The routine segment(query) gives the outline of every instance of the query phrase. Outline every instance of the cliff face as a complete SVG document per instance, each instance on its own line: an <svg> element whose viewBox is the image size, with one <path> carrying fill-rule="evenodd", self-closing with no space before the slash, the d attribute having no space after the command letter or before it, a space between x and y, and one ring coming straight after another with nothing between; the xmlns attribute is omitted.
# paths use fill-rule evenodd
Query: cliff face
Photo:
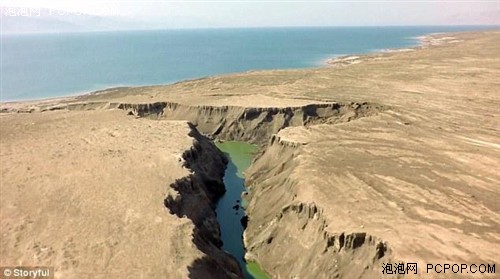
<svg viewBox="0 0 500 279"><path fill-rule="evenodd" d="M248 171L251 197L248 212L248 226L244 238L248 251L247 258L260 263L274 276L315 276L320 279L323 274L350 274L349 271L335 269L331 262L352 260L361 257L371 257L373 262L386 254L386 247L374 238L363 234L330 234L326 232L321 210L316 205L294 201L296 181L291 179L294 169L294 153L301 147L300 143L280 139L276 134L286 128L341 123L376 114L384 108L376 104L362 103L325 103L286 107L264 107L252 108L236 106L194 106L170 102L140 103L82 102L42 106L29 111L42 112L65 110L73 111L122 110L132 116L157 120L186 120L192 123L190 135L194 140L193 146L179 158L191 174L172 183L164 202L170 213L180 218L186 217L194 223L193 243L205 256L193 262L189 268L191 278L241 278L242 272L234 258L222 251L219 226L214 211L216 201L225 191L222 180L226 162L224 157L205 135L213 139L248 141L262 145L264 152ZM290 256L282 259L289 264L293 263L294 269L290 269L284 265L277 264L276 256L286 254ZM297 245L289 251L290 243L307 240L306 246ZM341 251L349 251L354 256L338 256ZM317 261L311 261L312 256L319 257ZM299 257L307 252L309 256ZM267 184L259 183L266 180Z"/></svg>
<svg viewBox="0 0 500 279"><path fill-rule="evenodd" d="M279 108L248 108L225 106L191 106L165 102L150 104L120 104L117 108L125 110L131 115L161 119L181 119L190 121L201 131L210 137L226 140L241 140L262 144L263 152L247 172L250 197L250 203L247 210L248 224L244 237L248 260L257 261L273 276L292 278L296 276L303 278L336 278L340 276L347 276L351 278L372 278L380 273L381 261L390 258L390 250L381 240L362 231L349 233L340 231L333 233L328 232L321 208L312 203L305 203L294 200L298 183L293 177L294 168L296 163L294 159L302 144L296 141L286 141L275 134L286 128L303 127L320 124L337 124L377 114L383 107L366 103L331 104L314 104L303 106ZM194 193L185 186L178 191L188 199L200 200L200 193ZM182 199L170 197L166 201L167 206L177 212L182 212L182 208L177 201ZM211 236L219 233L204 226ZM217 189L205 189L205 193L218 193ZM200 214L204 214L208 210L201 210ZM213 238L212 243L217 243L217 239ZM193 215L194 210L188 209ZM193 219L198 219L194 213Z"/></svg>
<svg viewBox="0 0 500 279"><path fill-rule="evenodd" d="M382 274L380 268L383 262L391 261L391 250L382 240L363 231L349 233L340 231L330 232L323 216L323 209L313 203L306 203L296 200L298 188L309 186L300 183L293 174L297 162L293 159L300 153L301 143L291 142L275 136L270 141L269 146L247 171L247 183L250 193L250 202L247 209L249 219L248 226L244 234L244 240L247 251L246 259L260 262L262 267L271 274L280 278L378 278Z"/></svg>
<svg viewBox="0 0 500 279"><path fill-rule="evenodd" d="M241 268L235 259L221 249L222 244L219 225L214 210L218 198L224 194L225 188L222 180L227 160L211 141L203 136L190 123L192 131L189 135L194 138L193 147L182 154L183 165L192 172L189 176L179 179L170 185L171 189L163 202L171 213L181 218L186 217L194 222L193 241L199 250L203 252L206 256L193 262L189 268L190 278L243 278Z"/></svg>
<svg viewBox="0 0 500 279"><path fill-rule="evenodd" d="M55 278L101 279L116 278L242 278L242 273L235 259L222 251L219 228L213 208L216 200L225 191L222 181L226 160L213 143L185 121L154 121L130 117L120 110L64 111L6 115L0 119L2 139L0 149L3 160L1 166L0 217L0 266L54 266Z"/></svg>
<svg viewBox="0 0 500 279"><path fill-rule="evenodd" d="M373 115L384 108L378 105L366 103L351 103L343 104L337 103L315 104L294 107L266 108L250 108L235 106L192 106L169 102L161 102L149 104L117 104L111 105L127 111L131 114L140 117L150 117L173 120L186 120L191 122L203 133L212 137L227 140L239 140L253 143L264 144L276 133L280 130L287 127L306 126L323 123L331 124L345 122L365 116Z"/></svg>
<svg viewBox="0 0 500 279"><path fill-rule="evenodd" d="M155 119L174 120L186 120L195 125L200 132L209 137L227 140L237 140L260 144L265 144L276 133L282 129L288 127L307 126L324 123L333 124L346 122L363 117L373 115L380 111L385 110L385 106L364 102L337 103L333 102L283 107L256 107L199 105L195 106L172 102L136 103L94 102L75 102L70 103L51 105L45 105L37 107L27 107L20 109L4 109L4 112L14 112L29 113L39 111L72 110L86 110L119 109L125 110L130 115Z"/></svg>
<svg viewBox="0 0 500 279"><path fill-rule="evenodd" d="M208 139L204 138L197 130L211 138L226 140L241 140L263 145L263 152L247 171L250 201L247 211L249 224L243 236L247 251L246 258L260 263L273 277L334 278L338 276L349 276L353 278L370 278L378 268L381 258L387 258L390 251L386 245L378 239L363 232L353 233L329 233L321 209L313 203L306 203L295 200L298 181L292 177L296 163L295 157L302 146L301 142L284 140L275 134L286 128L305 127L321 124L338 124L377 114L385 107L367 103L346 103L311 104L302 106L275 108L249 108L234 106L193 106L169 102L158 102L149 104L105 103L73 104L61 107L45 107L41 111L62 109L75 110L120 109L135 117L162 120L186 120L193 124L191 136L197 140L192 149L183 153L184 166L192 171L192 175L178 180L170 186L173 190L165 199L165 206L179 217L185 216L192 220L196 228L193 233L196 246L207 256L197 261L189 268L193 278L199 278L209 268L212 278L238 278L242 273L236 261L221 250L220 232L213 209L216 201L225 191L221 178L224 174L225 160Z"/></svg>
<svg viewBox="0 0 500 279"><path fill-rule="evenodd" d="M68 277L72 269L102 275L97 278L113 278L123 275L123 266L151 267L147 279L166 273L176 278L188 277L186 266L190 265L191 277L205 278L214 272L224 279L237 273L230 258L221 254L217 228L211 210L214 200L222 191L218 177L220 168L204 169L208 164L220 165L217 154L199 155L213 148L191 149L182 158L193 172L189 175L180 172L176 156L192 145L185 141L185 131L176 135L174 121L149 121L124 116L123 111L140 118L189 120L202 133L212 138L243 140L261 144L264 151L247 171L250 196L245 240L248 250L247 258L257 260L274 278L388 278L380 272L381 264L394 258L399 261L425 263L495 263L500 247L500 176L497 170L500 163L498 89L500 32L459 34L448 44L407 52L360 57L360 63L332 68L277 71L262 71L201 79L163 86L112 89L76 98L23 104L0 104L0 113L19 112L23 115L0 117L2 133L2 178L0 219L2 236L2 264L7 260L53 265L54 253L59 253L66 278L84 278L81 273ZM164 196L165 176L169 182L184 176L169 187L165 202L171 214L165 214L165 206L156 198ZM103 122L103 113L94 111L107 109L120 121ZM65 213L61 218L50 218L50 227L43 217ZM441 278L457 278L457 273L438 274ZM374 103L387 105L392 108L377 114L383 107ZM94 241L81 241L81 234ZM171 148L182 141L182 148ZM476 273L481 279L489 275ZM86 160L81 162L82 149ZM142 245L129 245L137 241Z"/></svg>

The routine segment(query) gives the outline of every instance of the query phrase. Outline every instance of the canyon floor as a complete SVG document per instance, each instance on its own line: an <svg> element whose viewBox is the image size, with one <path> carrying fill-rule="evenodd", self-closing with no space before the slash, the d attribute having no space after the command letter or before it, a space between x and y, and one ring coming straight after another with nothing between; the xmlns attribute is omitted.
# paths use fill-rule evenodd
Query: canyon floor
<svg viewBox="0 0 500 279"><path fill-rule="evenodd" d="M424 45L413 50L360 56L355 63L338 61L321 68L293 70L254 71L182 82L170 85L108 89L86 95L48 100L0 104L0 127L1 184L0 193L0 265L46 265L55 267L57 278L211 278L238 278L240 270L234 267L234 259L217 250L217 226L206 209L213 205L216 194L209 193L221 179L219 154L208 139L243 140L259 144L262 150L246 173L249 189L248 226L244 236L248 259L255 260L274 278L388 278L382 272L382 263L390 262L419 263L418 278L468 278L471 274L425 274L425 264L496 264L500 249L500 49L500 31L477 32L438 34L427 38ZM194 182L178 182L187 177ZM475 274L494 277L499 275Z"/></svg>

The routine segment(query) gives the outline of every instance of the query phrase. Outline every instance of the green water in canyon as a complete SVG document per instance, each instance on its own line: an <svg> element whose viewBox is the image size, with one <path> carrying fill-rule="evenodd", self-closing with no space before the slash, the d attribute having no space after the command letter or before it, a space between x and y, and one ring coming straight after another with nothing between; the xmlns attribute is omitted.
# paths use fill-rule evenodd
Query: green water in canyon
<svg viewBox="0 0 500 279"><path fill-rule="evenodd" d="M244 203L241 197L242 192L246 190L244 183L244 177L243 172L250 166L253 153L257 150L256 146L248 143L235 141L228 141L215 144L223 152L229 160L224 178L224 183L226 187L226 192L222 198L218 201L216 211L221 230L221 237L223 241L223 249L228 252L236 258L241 266L246 279L268 279L269 277L260 267L256 262L246 262L244 259L245 251L242 237L244 228L241 223L241 218L245 216L244 207Z"/></svg>

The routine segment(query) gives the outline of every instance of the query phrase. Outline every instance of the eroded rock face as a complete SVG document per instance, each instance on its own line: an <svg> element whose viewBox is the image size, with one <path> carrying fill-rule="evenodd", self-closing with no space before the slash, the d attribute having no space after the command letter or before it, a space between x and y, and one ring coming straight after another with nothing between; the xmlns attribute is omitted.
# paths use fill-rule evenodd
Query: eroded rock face
<svg viewBox="0 0 500 279"><path fill-rule="evenodd" d="M120 109L135 117L162 120L187 120L194 124L190 136L196 139L194 146L182 155L184 166L192 171L191 175L178 180L170 186L173 190L165 199L165 205L173 215L190 218L196 227L193 232L195 245L207 256L193 263L190 270L195 279L208 269L213 271L209 276L216 278L238 278L242 273L236 261L221 250L220 232L213 209L216 201L225 191L222 181L226 160L207 139L199 133L197 129L212 138L227 140L241 140L262 144L264 152L248 171L251 201L246 218L241 222L248 226L244 238L248 251L246 259L259 262L274 275L308 277L351 275L355 277L370 273L365 270L373 270L373 264L388 254L386 245L376 238L362 232L346 234L331 234L325 231L326 224L322 217L321 209L314 204L294 203L294 188L296 183L289 178L294 168L294 154L301 146L300 142L283 139L276 135L281 130L291 127L307 127L312 125L344 123L367 116L375 115L385 107L368 103L328 104L312 104L294 107L270 108L252 108L225 106L192 106L169 102L161 102L145 104L105 103L67 105L64 109L74 110ZM276 256L285 253L291 257L284 258L288 263L276 268ZM345 270L346 262L363 259L369 258L369 264L351 265ZM263 180L269 180L273 186L265 189L251 186ZM271 191L271 195L261 196L261 191ZM307 239L306 247L296 243ZM289 246L297 248L288 252ZM310 254L304 257L304 249ZM294 265L293 270L286 265ZM49 107L41 110L54 110Z"/></svg>
<svg viewBox="0 0 500 279"><path fill-rule="evenodd" d="M225 159L212 142L185 121L154 121L130 117L120 110L56 111L6 115L0 119L2 137L0 152L4 160L1 165L0 210L0 255L0 266L53 266L56 278L106 279L117 278L242 278L242 273L235 259L221 250L219 227L213 209L215 200L225 191L222 182L225 166Z"/></svg>
<svg viewBox="0 0 500 279"><path fill-rule="evenodd" d="M251 201L247 211L248 216L244 223L249 226L245 232L245 244L247 251L246 259L260 262L271 274L286 277L313 278L335 278L341 276L349 276L353 278L371 278L381 274L380 269L382 261L390 259L390 250L383 241L362 231L347 233L342 232L332 233L327 232L322 210L314 204L306 204L294 201L294 188L297 184L289 178L294 169L294 154L301 146L301 142L284 140L275 134L286 127L305 127L315 124L333 124L347 122L361 117L375 114L382 108L365 103L339 104L322 104L291 108L254 108L201 106L197 107L168 103L144 105L123 105L119 107L138 117L150 116L169 119L184 118L197 124L199 129L215 138L245 140L261 143L267 140L264 152L248 171ZM200 194L180 189L186 193L182 196L200 198ZM171 202L171 208L178 208L178 203ZM185 185L182 189L193 189ZM286 258L278 256L287 254Z"/></svg>
<svg viewBox="0 0 500 279"><path fill-rule="evenodd" d="M463 47L442 46L413 52L363 59L363 63L344 67L295 71L268 71L191 81L168 86L116 89L106 93L79 98L74 102L13 109L0 109L1 113L18 112L30 117L40 111L55 113L78 110L120 109L137 118L190 121L204 134L216 139L250 141L266 147L247 172L250 199L245 237L249 259L256 260L275 278L388 278L380 272L383 263L392 260L411 262L494 262L498 257L500 219L498 201L498 112L498 48L500 37L496 31L486 35L465 35ZM182 243L192 244L188 238L193 231L197 243L191 254L204 250L205 257L198 257L191 269L192 276L226 265L218 252L218 230L209 210L213 201L221 192L217 179L208 179L210 170L200 169L173 184L166 203L172 213L170 222L186 221L176 239L185 234ZM185 246L166 245L154 258L163 257L172 246L175 261L171 266L185 265ZM201 157L195 147L182 159L194 163ZM230 262L219 275L230 276ZM117 150L102 150L107 154L118 156ZM312 101L307 105L295 103L298 99ZM203 167L202 163L188 164L190 168ZM139 175L152 168L147 166L135 175ZM30 148L38 143L34 141L26 145ZM7 153L10 161L18 158ZM135 153L131 157L148 158ZM108 133L101 133L98 138L103 139ZM388 105L387 109L374 103ZM117 131L108 134L114 138Z"/></svg>
<svg viewBox="0 0 500 279"><path fill-rule="evenodd" d="M226 140L243 140L263 145L268 144L265 150L267 154L272 154L281 160L276 173L274 166L260 165L266 160L258 160L255 165L260 171L251 172L252 176L264 178L274 174L281 176L291 169L289 164L293 164L290 155L300 144L282 140L274 134L287 127L303 127L318 124L331 124L348 122L366 116L374 115L384 108L380 106L367 103L349 103L345 104L333 103L310 104L301 106L275 108L271 107L205 106L193 106L170 102L160 102L139 104L107 102L82 102L65 104L41 106L36 111L46 112L62 110L76 111L120 109L137 118L147 118L159 120L186 120L192 122L190 136L195 139L193 146L182 154L180 159L186 169L190 170L191 174L177 180L170 185L171 189L163 202L170 212L180 218L186 217L192 221L195 227L193 231L194 245L207 256L193 262L189 269L191 278L242 278L241 269L234 258L221 250L220 230L214 211L216 201L225 191L222 179L227 161L210 140L198 132L198 130L209 137ZM336 237L318 231L318 244L322 251L334 245ZM280 228L276 227L275 236L269 236L264 242L275 245L279 252L283 240L278 232ZM291 219L288 210L280 211L281 217L275 220L276 224L296 221ZM258 250L258 244L249 246L248 259L260 261L268 260L260 257L252 258L252 253ZM241 221L251 224L249 231L253 230L252 214L249 210L251 217ZM296 212L296 208L292 206L289 212ZM284 187L291 181L285 180ZM302 266L306 270L310 267ZM289 197L292 201L294 196Z"/></svg>
<svg viewBox="0 0 500 279"><path fill-rule="evenodd" d="M195 227L193 233L193 242L206 256L193 262L189 268L190 278L243 278L242 271L236 259L221 249L222 245L220 229L214 209L216 201L225 193L225 188L222 180L227 160L211 141L200 134L194 126L190 125L192 129L189 135L195 139L193 147L182 155L184 166L192 172L189 176L179 179L170 185L173 191L166 196L164 203L171 213L181 218L186 217L193 221Z"/></svg>
<svg viewBox="0 0 500 279"><path fill-rule="evenodd" d="M270 273L285 278L378 278L382 274L380 270L382 263L391 261L391 251L387 244L379 238L368 234L361 229L357 232L340 232L332 233L327 230L328 225L323 216L323 210L313 203L305 203L295 200L298 184L292 177L292 173L296 164L293 159L298 153L302 144L295 142L290 142L275 136L270 140L269 146L248 170L247 183L250 189L250 201L247 211L250 221L244 235L244 239L247 250L246 260L258 261Z"/></svg>
<svg viewBox="0 0 500 279"><path fill-rule="evenodd" d="M260 144L266 144L271 137L279 131L287 127L293 127L308 126L318 124L333 124L347 122L360 118L373 115L388 108L379 104L364 102L354 102L346 103L326 102L303 105L276 107L227 106L203 105L190 105L173 102L130 103L86 101L84 102L70 102L66 103L41 105L28 108L5 108L5 112L24 112L29 108L29 112L41 112L61 110L90 110L119 109L124 110L130 115L155 119L172 120L185 120L194 124L200 132L209 137L227 140L237 140Z"/></svg>
<svg viewBox="0 0 500 279"><path fill-rule="evenodd" d="M306 126L323 123L332 124L346 122L363 117L373 115L386 108L377 104L363 103L349 103L345 104L335 103L325 103L291 107L261 107L257 108L233 106L192 106L169 102L159 102L148 104L113 104L108 107L117 107L126 111L130 114L139 117L150 117L173 120L187 120L194 124L202 133L217 139L246 141L252 143L265 144L276 133L282 129L288 127Z"/></svg>

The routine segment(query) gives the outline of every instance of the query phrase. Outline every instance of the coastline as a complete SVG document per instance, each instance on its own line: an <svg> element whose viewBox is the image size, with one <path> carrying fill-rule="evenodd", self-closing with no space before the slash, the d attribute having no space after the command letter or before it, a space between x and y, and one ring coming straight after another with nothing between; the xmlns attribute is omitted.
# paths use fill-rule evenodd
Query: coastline
<svg viewBox="0 0 500 279"><path fill-rule="evenodd" d="M371 53L361 54L351 54L343 55L327 59L323 61L324 66L328 67L343 66L356 64L361 63L365 61L373 59L382 58L386 56L394 53L409 52L415 51L422 49L439 46L445 44L461 42L455 39L457 38L453 36L461 33L480 32L478 31L467 31L465 32L444 32L430 33L425 35L412 38L417 40L419 42L414 46L405 47L399 48L395 48L381 49Z"/></svg>
<svg viewBox="0 0 500 279"><path fill-rule="evenodd" d="M388 262L418 262L419 267L428 263L447 262L474 263L495 261L500 247L499 175L495 167L500 164L499 138L498 83L500 30L461 34L462 43L442 44L410 52L394 52L347 67L258 71L180 82L172 85L108 90L96 95L83 95L60 106L35 110L30 113L4 113L0 118L3 137L0 150L2 158L1 214L11 213L0 230L12 237L1 240L7 258L18 259L26 247L33 250L40 265L67 254L80 263L74 270L80 272L90 265L98 272L110 272L107 265L97 266L72 246L105 248L102 258L113 269L123 269L123 265L106 259L132 260L120 248L139 247L145 262L152 263L156 257L169 256L162 264L167 271L176 270L179 278L188 278L188 272L202 272L208 262L199 261L194 271L179 244L188 244L193 229L188 220L166 212L161 200L165 193L169 194L169 206L180 216L187 215L196 221L210 210L199 211L197 199L206 196L195 192L189 183L174 183L176 178L187 177L191 168L197 175L205 168L203 156L211 157L210 140L241 140L260 144L264 149L248 170L248 225L244 238L250 259L255 260L273 277L321 278L326 274L348 278L382 278L381 265ZM38 210L30 200L36 200L46 207L65 206L54 211L60 221L84 217L90 226L107 238L90 240L76 238L63 242L46 237L30 241L29 235L50 230L42 218L54 218L43 211L21 216L24 210ZM172 223L179 226L163 228L171 240L183 235L183 241L167 244L168 253L148 246L152 238L164 244L162 230L148 238L139 235L149 228ZM217 180L206 178L197 186L217 192ZM206 250L190 246L197 259L211 260ZM198 221L213 235L217 235L217 223ZM135 231L138 236L119 243L123 235ZM144 195L143 207L128 211ZM101 214L99 208L107 208L113 215ZM50 192L52 185L60 185L61 191ZM198 132L209 139L191 137ZM27 203L10 203L11 198ZM120 202L109 203L109 196Z"/></svg>
<svg viewBox="0 0 500 279"><path fill-rule="evenodd" d="M91 91L77 93L65 96L26 100L0 102L0 116L5 113L15 112L18 113L30 113L35 111L38 106L43 105L48 106L71 102L78 102L80 98L90 97L107 93L111 91L137 89L151 87L157 87L168 86L201 80L211 77L202 77L193 79L178 81L166 84L157 84L137 86L113 86ZM382 51L373 53L361 54L351 54L343 56L326 59L321 67L316 67L295 69L290 70L313 70L319 68L323 68L343 66L354 65L366 61L386 57L393 54L401 52L399 49L391 49L391 51ZM416 37L421 44L407 49L416 50L441 45L431 43L436 40L440 43L439 36L446 34L454 34L457 32L441 32L439 33L431 33L427 35ZM239 75L247 73L256 73L270 70L252 70L247 72L233 73L219 76L224 76ZM281 71L286 71L291 69L282 70L280 69L275 69ZM435 40L432 38L438 36Z"/></svg>
<svg viewBox="0 0 500 279"><path fill-rule="evenodd" d="M15 107L18 105L35 105L41 103L56 103L59 101L70 101L72 98L77 99L82 97L100 94L115 90L151 87L170 86L178 83L189 82L212 77L236 75L253 72L271 71L278 70L290 71L297 70L312 70L316 68L342 66L356 64L372 59L382 58L387 55L394 53L417 50L423 48L437 46L447 42L443 42L438 39L446 34L450 35L460 33L474 33L483 31L472 31L452 32L445 32L431 33L421 36L416 37L419 43L412 47L382 49L377 51L359 54L354 53L331 57L324 59L317 64L312 64L311 66L303 68L285 69L261 70L260 69L241 72L236 72L219 75L208 76L182 80L165 83L126 86L122 85L109 86L94 90L84 90L66 94L61 96L36 98L31 99L0 101L0 114L5 107Z"/></svg>

